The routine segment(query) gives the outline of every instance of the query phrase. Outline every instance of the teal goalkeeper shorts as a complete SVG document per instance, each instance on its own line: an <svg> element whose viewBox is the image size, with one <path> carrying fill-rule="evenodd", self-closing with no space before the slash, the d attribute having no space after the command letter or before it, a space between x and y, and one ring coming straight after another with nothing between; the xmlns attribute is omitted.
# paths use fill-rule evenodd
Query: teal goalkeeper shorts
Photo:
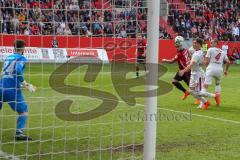
<svg viewBox="0 0 240 160"><path fill-rule="evenodd" d="M22 94L22 93L21 89L6 89L0 88L0 109L1 109L4 102L8 103L12 109L18 113L28 112L28 107L26 103Z"/></svg>

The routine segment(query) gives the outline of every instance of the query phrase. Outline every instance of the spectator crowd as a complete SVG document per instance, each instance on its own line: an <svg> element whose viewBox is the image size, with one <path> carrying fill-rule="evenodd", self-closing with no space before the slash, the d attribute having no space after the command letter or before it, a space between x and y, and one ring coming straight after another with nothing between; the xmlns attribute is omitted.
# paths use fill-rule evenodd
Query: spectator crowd
<svg viewBox="0 0 240 160"><path fill-rule="evenodd" d="M230 61L235 62L240 60L240 52L238 48L236 47L234 47L229 53L228 51L228 56L230 60Z"/></svg>
<svg viewBox="0 0 240 160"><path fill-rule="evenodd" d="M186 6L186 9L180 10L178 4L173 3L170 5L169 16L169 25L173 26L174 30L187 39L194 36L200 37L206 39L208 39L212 37L217 38L224 41L240 41L240 4L238 0L227 0L223 1L215 0L183 0Z"/></svg>
<svg viewBox="0 0 240 160"><path fill-rule="evenodd" d="M119 0L115 0L118 5L123 5L123 8L119 8L111 7L111 3L107 8L96 8L98 0L0 0L0 4L1 8L0 13L0 33L9 34L36 35L70 35L93 36L120 37L126 38L127 37L136 37L136 32L141 33L146 36L147 28L147 11L146 7L143 7L142 3L136 3L127 9L125 4L121 4ZM169 37L171 36L162 28L160 28L162 38Z"/></svg>
<svg viewBox="0 0 240 160"><path fill-rule="evenodd" d="M128 0L116 0L112 1L102 0L0 0L0 33L9 34L36 35L70 35L93 36L116 37L135 37L137 33L141 33L146 37L147 29L147 9L142 0L131 0L131 4ZM169 4L169 12L168 21L174 31L188 39L196 36L204 39L215 38L226 41L240 41L240 3L236 0L216 1L218 0L182 0L186 7L185 9L178 8L178 4L172 2L168 0ZM162 39L170 39L172 38L166 30L160 27L160 32L159 37ZM96 4L111 2L109 5L100 7Z"/></svg>

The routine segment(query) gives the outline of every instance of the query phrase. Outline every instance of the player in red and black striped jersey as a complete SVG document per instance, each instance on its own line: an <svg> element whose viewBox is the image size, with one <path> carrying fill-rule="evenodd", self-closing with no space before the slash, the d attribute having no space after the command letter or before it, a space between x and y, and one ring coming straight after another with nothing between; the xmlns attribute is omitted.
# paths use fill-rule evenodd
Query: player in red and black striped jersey
<svg viewBox="0 0 240 160"><path fill-rule="evenodd" d="M142 64L144 68L144 69L146 73L146 50L147 44L146 42L141 35L138 35L137 38L137 44L136 49L137 57L136 72L137 79L139 76L139 65Z"/></svg>
<svg viewBox="0 0 240 160"><path fill-rule="evenodd" d="M187 66L191 59L191 55L188 50L184 49L183 46L184 38L180 36L177 36L175 39L175 45L177 49L177 54L174 58L170 59L165 59L161 60L164 62L171 63L177 62L180 70L185 69L183 68L187 67ZM172 81L172 84L177 88L183 92L184 92L184 96L182 98L184 101L190 93L184 88L180 82L180 81L184 80L183 81L189 86L190 76L191 71L184 73L184 75L180 76L179 77L178 71Z"/></svg>

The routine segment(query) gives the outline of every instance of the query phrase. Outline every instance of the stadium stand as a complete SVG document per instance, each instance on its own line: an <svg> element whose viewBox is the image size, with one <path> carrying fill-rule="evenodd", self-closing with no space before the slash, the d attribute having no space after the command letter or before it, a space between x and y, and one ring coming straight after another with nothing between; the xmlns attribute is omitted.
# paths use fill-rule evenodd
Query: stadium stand
<svg viewBox="0 0 240 160"><path fill-rule="evenodd" d="M231 0L221 1L213 0L209 1L201 0L169 0L170 6L168 22L178 34L183 36L188 39L193 36L197 36L205 39L209 39L211 37L217 38L224 41L239 41L240 13L240 3L236 0Z"/></svg>
<svg viewBox="0 0 240 160"><path fill-rule="evenodd" d="M140 1L131 7L127 8L127 4L122 1L117 0L114 5L105 0L103 4L101 0L53 0L55 1L47 0L1 0L0 3L1 3L0 32L6 34L39 35L70 35L93 36L120 37L134 37L136 31L146 35L147 27L147 20L146 22L147 13L146 8L142 7ZM169 39L170 35L166 32L164 28L160 28L161 33L160 37L164 39ZM113 9L112 5L118 6Z"/></svg>
<svg viewBox="0 0 240 160"><path fill-rule="evenodd" d="M38 35L71 35L115 37L134 37L136 32L136 31L146 35L147 27L147 20L146 22L147 13L146 8L144 8L141 0L131 0L133 4L129 5L129 1L123 0L117 0L113 1L105 0L1 0L0 29L0 33L9 34ZM240 25L240 4L235 0L220 1L214 0L209 1L199 0L168 0L169 8L168 24L170 25L177 35L181 35L188 39L197 36L208 40L211 37L216 37L220 40L229 41L240 41L240 33L239 29ZM174 38L169 33L169 28L160 27L160 39L169 39Z"/></svg>

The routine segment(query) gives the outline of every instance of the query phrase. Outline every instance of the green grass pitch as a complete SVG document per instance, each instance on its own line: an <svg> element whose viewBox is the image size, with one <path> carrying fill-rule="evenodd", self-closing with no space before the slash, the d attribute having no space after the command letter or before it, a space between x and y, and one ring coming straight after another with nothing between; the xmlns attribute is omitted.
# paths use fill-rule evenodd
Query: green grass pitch
<svg viewBox="0 0 240 160"><path fill-rule="evenodd" d="M57 66L53 64L29 64L26 68L24 77L38 88L37 92L32 94L24 90L24 95L29 107L29 116L26 133L31 136L34 140L30 142L15 142L13 138L17 116L6 103L0 113L0 132L1 150L10 155L12 154L21 159L36 160L50 160L48 159L61 160L123 160L142 159L143 155L144 124L139 115L143 116L145 100L144 98L137 98L137 106L129 106L120 99L112 85L109 65L104 65L103 69L94 83L90 83L84 82L83 78L85 73L86 67L79 68L72 72L65 81L68 84L78 85L105 91L113 94L118 97L119 101L118 106L111 112L98 118L87 121L69 122L61 120L55 115L55 105L59 102L65 99L70 99L74 101L70 110L72 113L85 112L93 109L101 103L101 100L83 96L65 95L52 90L49 86L49 77L52 72ZM222 80L222 87L221 106L216 108L212 99L212 104L207 111L197 110L194 104L194 100L191 96L185 101L180 100L182 93L175 88L167 94L158 97L158 111L159 115L157 125L157 160L240 160L240 107L239 102L240 88L239 84L240 72L240 65L232 66L230 69L229 75ZM176 65L166 65L168 72L161 79L170 82L177 70ZM133 88L135 91L144 89L144 86ZM135 77L135 73L128 73L129 78ZM210 91L215 90L211 86Z"/></svg>

